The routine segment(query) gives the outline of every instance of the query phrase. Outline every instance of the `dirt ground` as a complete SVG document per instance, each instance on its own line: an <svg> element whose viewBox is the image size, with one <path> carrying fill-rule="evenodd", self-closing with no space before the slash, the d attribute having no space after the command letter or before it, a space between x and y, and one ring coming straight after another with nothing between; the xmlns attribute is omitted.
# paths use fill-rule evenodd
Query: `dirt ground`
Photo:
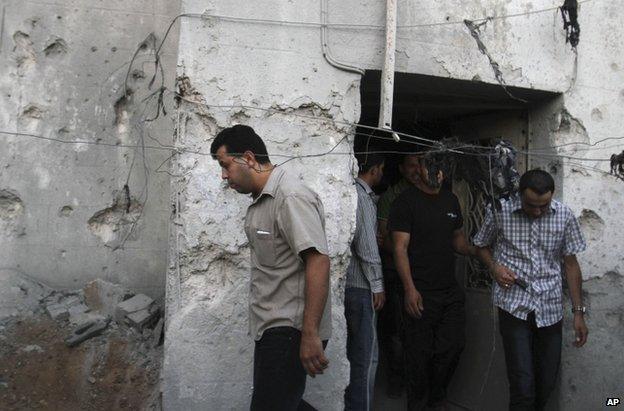
<svg viewBox="0 0 624 411"><path fill-rule="evenodd" d="M159 410L159 373L163 346L152 348L152 339L150 335L143 336L128 328L111 326L102 334L72 348L66 346L63 339L71 333L72 327L66 322L56 322L44 314L26 319L13 319L0 323L0 410Z"/></svg>

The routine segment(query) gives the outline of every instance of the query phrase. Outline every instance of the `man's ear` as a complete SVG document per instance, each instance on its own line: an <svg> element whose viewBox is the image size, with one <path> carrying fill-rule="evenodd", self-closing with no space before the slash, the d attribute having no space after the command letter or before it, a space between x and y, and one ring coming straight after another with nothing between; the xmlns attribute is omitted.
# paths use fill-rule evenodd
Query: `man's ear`
<svg viewBox="0 0 624 411"><path fill-rule="evenodd" d="M254 153L249 150L248 150L243 153L242 158L249 167L255 168L257 163Z"/></svg>

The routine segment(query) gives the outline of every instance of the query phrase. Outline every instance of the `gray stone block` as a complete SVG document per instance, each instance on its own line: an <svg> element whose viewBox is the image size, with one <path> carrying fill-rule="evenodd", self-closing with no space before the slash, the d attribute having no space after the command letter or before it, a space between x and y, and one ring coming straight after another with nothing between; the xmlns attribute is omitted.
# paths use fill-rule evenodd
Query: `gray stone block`
<svg viewBox="0 0 624 411"><path fill-rule="evenodd" d="M100 279L97 279L87 284L84 288L85 301L91 310L99 311L112 316L115 314L115 310L118 304L123 301L130 298L133 294L128 290L120 285L111 283Z"/></svg>
<svg viewBox="0 0 624 411"><path fill-rule="evenodd" d="M68 310L64 305L60 304L51 304L46 307L46 309L51 318L55 320L64 320L68 319L70 315Z"/></svg>
<svg viewBox="0 0 624 411"><path fill-rule="evenodd" d="M130 325L140 330L146 325L151 322L152 319L156 316L156 312L152 312L148 309L144 309L125 315Z"/></svg>
<svg viewBox="0 0 624 411"><path fill-rule="evenodd" d="M115 318L119 323L127 316L133 313L135 313L143 310L147 311L147 316L151 315L149 310L154 301L153 299L143 294L139 294L118 304L115 311ZM133 318L140 319L142 315L138 315Z"/></svg>

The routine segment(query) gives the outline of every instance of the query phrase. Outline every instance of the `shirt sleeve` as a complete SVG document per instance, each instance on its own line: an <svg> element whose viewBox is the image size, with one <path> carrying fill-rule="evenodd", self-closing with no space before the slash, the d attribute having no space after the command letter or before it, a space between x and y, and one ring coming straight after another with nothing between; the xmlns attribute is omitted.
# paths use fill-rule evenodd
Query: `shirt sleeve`
<svg viewBox="0 0 624 411"><path fill-rule="evenodd" d="M482 225L477 233L473 239L473 244L478 247L487 247L492 245L496 239L496 230L494 218L492 210L492 206L491 205L487 207L485 217Z"/></svg>
<svg viewBox="0 0 624 411"><path fill-rule="evenodd" d="M574 255L586 250L586 242L578 221L578 220L570 210L569 217L566 222L564 232L563 255Z"/></svg>
<svg viewBox="0 0 624 411"><path fill-rule="evenodd" d="M284 237L292 250L298 255L303 251L310 248L315 248L319 253L328 255L328 247L322 215L324 211L320 200L314 201L314 199L299 195L290 195L285 198L278 213L277 221L280 232Z"/></svg>
<svg viewBox="0 0 624 411"><path fill-rule="evenodd" d="M388 231L397 231L411 233L413 216L409 202L404 194L404 193L393 202L390 211L388 221Z"/></svg>
<svg viewBox="0 0 624 411"><path fill-rule="evenodd" d="M358 202L356 214L356 229L353 241L352 251L359 260L361 264L362 271L370 286L373 293L378 293L384 291L382 271L382 266L376 239L377 223L376 225L375 207L372 199L361 198L358 194Z"/></svg>

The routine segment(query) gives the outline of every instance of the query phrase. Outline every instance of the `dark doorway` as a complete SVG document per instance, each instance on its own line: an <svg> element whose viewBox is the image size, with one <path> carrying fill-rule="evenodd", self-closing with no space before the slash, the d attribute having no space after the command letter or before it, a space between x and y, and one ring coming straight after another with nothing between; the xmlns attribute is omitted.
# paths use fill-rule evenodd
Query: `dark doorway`
<svg viewBox="0 0 624 411"><path fill-rule="evenodd" d="M433 140L454 139L460 142L475 145L489 146L501 138L511 142L519 151L526 151L529 145L531 110L556 98L558 94L545 91L508 87L509 92L519 100L512 99L500 85L396 72L393 111L393 130ZM498 410L507 405L507 387L501 343L495 327L490 294L490 282L488 273L475 261L458 257L458 282L466 292L467 344L449 390L449 399L457 409L484 410ZM464 228L469 238L475 233L482 221L485 201L466 182L451 178L446 184L460 199L465 221ZM394 142L388 133L376 132L360 127L354 142L354 152L381 151L413 152L421 149L418 144L406 141ZM361 82L361 124L373 126L378 125L380 89L380 71L367 71ZM399 399L387 398L386 359L380 351L375 395L374 410L405 410L405 395ZM380 194L400 179L398 164L402 155L388 153L383 183L376 191ZM528 159L527 154L520 154L517 165L520 172L526 170Z"/></svg>

